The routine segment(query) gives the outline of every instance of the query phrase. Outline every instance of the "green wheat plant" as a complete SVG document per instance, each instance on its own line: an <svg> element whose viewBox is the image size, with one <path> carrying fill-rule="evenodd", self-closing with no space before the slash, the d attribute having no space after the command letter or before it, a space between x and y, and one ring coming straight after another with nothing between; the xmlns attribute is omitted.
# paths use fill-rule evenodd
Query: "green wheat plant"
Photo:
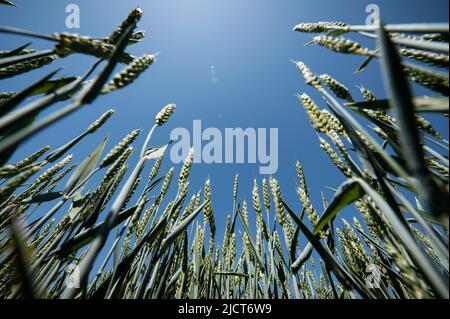
<svg viewBox="0 0 450 319"><path fill-rule="evenodd" d="M448 25L430 24L355 26L332 22L298 24L293 30L302 33L319 33L308 45L315 44L337 53L359 55L366 57L356 72L362 72L373 59L380 60L383 72L383 81L389 98L384 100L377 99L375 93L364 87L357 88L359 99L343 84L329 75L317 75L302 62L295 62L305 82L322 96L322 104L327 107L321 109L306 92L298 97L319 136L320 144L332 162L347 179L335 192L335 196L326 207L319 220L309 218L314 226L313 235L336 238L329 250L353 278L364 282L367 277L366 270L374 264L379 270L383 287L371 291L383 298L448 298L448 198L449 194L448 173L448 143L422 115L429 113L448 118L448 76L439 69L448 68L448 44ZM340 210L353 203L359 213L351 224L344 220L342 228L332 229ZM374 40L374 49L366 48L352 40L342 36L354 32ZM431 97L413 97L409 82L414 82L435 92ZM297 270L304 259L300 258L296 266Z"/></svg>
<svg viewBox="0 0 450 319"><path fill-rule="evenodd" d="M448 298L448 143L425 117L423 112L448 117L448 77L441 72L448 64L448 26L423 24L406 25L350 26L340 22L322 22L297 25L294 31L323 34L310 42L336 52L360 55L365 59L359 73L375 58L381 62L388 99L377 99L376 93L362 86L354 91L324 70L313 70L304 62L295 62L310 91L297 95L319 139L318 143L342 175L343 183L331 189L334 194L331 198L321 195L323 205L317 206L308 184L308 172L298 161L291 170L296 174L298 202L285 202L282 183L272 176L254 180L252 189L247 192L241 189L238 174L229 184L230 208L214 206L215 191L221 186L209 178L200 190L191 188L190 178L196 149L191 149L182 166L162 170L169 144L152 146L152 138L161 126L168 125L176 110L175 104L169 104L156 114L148 128L133 130L107 152L107 137L79 164L72 163L76 146L94 134L99 134L115 111L109 109L76 137L67 137L68 142L54 149L44 145L16 164L8 161L20 144L43 129L100 98L130 84L156 60L154 55L135 57L125 52L129 45L140 42L144 32L134 30L143 12L136 8L109 36L99 39L73 34L44 35L7 27L0 27L0 32L48 40L56 45L53 49L42 51L28 49L29 45L0 53L0 76L5 79L51 65L53 61L76 53L92 56L98 60L81 76L53 80L55 71L20 91L0 93L0 298L153 299L370 299ZM374 49L366 48L342 36L355 32L374 40ZM412 96L410 80L435 91L435 95L428 97ZM61 100L68 104L37 122L40 112ZM226 224L222 227L215 223L217 214L226 214ZM352 220L343 220L340 215L352 208ZM147 136L140 146L136 141L140 133ZM111 74L118 64L126 65L115 75ZM319 101L310 97L317 93L323 98ZM30 95L36 98L26 104Z"/></svg>

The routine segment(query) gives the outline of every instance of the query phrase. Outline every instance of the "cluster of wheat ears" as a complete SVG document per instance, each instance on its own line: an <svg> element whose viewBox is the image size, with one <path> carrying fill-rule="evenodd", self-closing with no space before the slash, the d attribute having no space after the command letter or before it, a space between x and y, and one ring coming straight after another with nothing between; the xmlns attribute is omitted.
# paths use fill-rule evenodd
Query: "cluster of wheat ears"
<svg viewBox="0 0 450 319"><path fill-rule="evenodd" d="M140 42L145 33L134 30L143 12L135 8L108 38L96 39L76 34L57 33L49 35L0 26L0 33L43 39L56 44L51 50L36 51L24 46L0 53L0 79L8 79L44 66L73 54L93 55L98 60L81 76L55 79L55 71L20 91L0 93L0 298L144 298L217 299L264 298L273 299L346 298L449 298L448 204L449 180L448 143L422 115L429 112L448 118L449 107L448 94L448 24L419 24L356 26L335 22L298 24L293 31L320 34L310 42L340 53L362 55L365 63L356 71L361 72L373 59L381 62L389 100L379 100L368 88L360 87L361 101L344 85L330 75L318 75L303 62L294 61L306 83L321 94L323 101L315 101L304 92L298 97L319 137L320 145L346 180L329 200L323 196L323 207L314 207L302 165L296 164L299 203L286 204L279 182L273 177L254 182L252 194L240 195L238 175L230 189L234 207L222 232L217 231L212 203L214 181L207 180L203 189L192 194L188 183L195 150L190 152L179 172L173 168L161 174L160 169L167 146L151 146L151 137L173 114L176 105L170 104L158 113L144 143L136 155L132 144L141 131L134 130L103 156L107 138L81 163L72 166L70 151L106 123L114 111L108 111L66 144L54 149L45 146L18 163L6 164L14 151L25 141L53 123L90 104L98 97L129 85L156 60L154 55L135 57L125 52L129 46ZM375 40L376 49L370 49L342 36L353 32ZM413 97L408 82L413 81L435 92L432 97ZM67 100L66 105L42 118L37 116L50 105ZM354 206L354 220L341 220L339 213L350 204ZM118 74L111 74L118 64L126 65ZM171 183L178 175L177 190L172 192ZM250 214L255 214L255 230L249 223ZM137 165L128 164L133 155L137 157ZM145 164L153 164L149 173L144 173ZM100 182L93 187L91 178L95 175Z"/></svg>

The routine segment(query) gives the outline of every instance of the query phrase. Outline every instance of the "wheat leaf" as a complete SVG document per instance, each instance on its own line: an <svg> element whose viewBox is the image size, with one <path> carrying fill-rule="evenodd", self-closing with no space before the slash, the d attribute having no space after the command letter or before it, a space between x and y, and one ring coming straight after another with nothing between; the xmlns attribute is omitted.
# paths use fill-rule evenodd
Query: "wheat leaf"
<svg viewBox="0 0 450 319"><path fill-rule="evenodd" d="M71 194L74 190L80 187L87 182L86 178L87 178L94 172L101 155L107 142L108 138L105 138L101 143L91 154L87 156L84 160L77 168L71 176L64 188L63 192L67 195Z"/></svg>
<svg viewBox="0 0 450 319"><path fill-rule="evenodd" d="M360 184L354 179L350 179L342 184L338 189L334 197L318 222L314 230L314 235L318 235L323 229L326 225L332 221L341 210L354 202L360 198L363 194Z"/></svg>

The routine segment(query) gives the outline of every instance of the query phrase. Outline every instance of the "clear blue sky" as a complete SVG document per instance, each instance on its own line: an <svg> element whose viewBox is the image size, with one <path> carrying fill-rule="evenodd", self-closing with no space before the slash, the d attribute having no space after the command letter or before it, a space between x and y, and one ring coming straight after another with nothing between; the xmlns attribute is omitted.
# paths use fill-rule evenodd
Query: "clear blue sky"
<svg viewBox="0 0 450 319"><path fill-rule="evenodd" d="M303 60L317 73L328 73L347 85L358 99L357 85L363 84L377 93L380 98L384 96L378 62L372 63L366 71L357 75L352 74L362 60L361 58L334 54L320 47L303 47L309 37L291 31L293 26L300 22L341 21L351 24L364 24L367 14L364 10L369 3L376 3L381 7L383 21L390 23L419 22L448 22L448 0L411 1L329 0L302 1L298 0L138 0L118 1L104 0L52 1L16 0L20 8L0 7L0 24L19 27L43 33L72 32L65 27L65 6L70 3L79 4L81 11L81 28L76 32L97 37L105 37L122 20L133 7L139 6L146 12L138 27L147 31L145 41L129 49L131 53L137 55L160 52L157 62L132 86L99 99L67 119L52 126L22 145L10 161L15 162L46 144L57 147L75 136L106 110L112 107L116 110L114 117L97 134L86 139L74 149L76 162L80 162L106 135L110 133L109 149L134 128L149 128L156 113L165 105L172 102L178 105L177 111L167 126L157 132L153 143L159 144L167 141L172 128L179 127L191 128L193 119L201 119L204 127L279 128L279 169L276 176L280 181L284 197L296 208L300 207L296 194L295 162L299 159L305 168L314 202L321 208L320 192L324 191L329 199L332 195L324 186L337 187L344 179L319 147L317 137L294 94L307 92L320 103L320 97L303 84L302 80L290 59ZM257 165L221 165L194 165L191 177L193 191L199 190L209 175L212 180L214 207L219 230L231 209L233 180L236 173L240 175L240 194L250 203L253 178L260 178ZM72 56L42 70L0 82L0 91L16 90L60 66L64 66L63 75L81 74L95 59L85 56ZM30 40L16 36L1 35L0 50L11 49ZM51 43L35 41L34 48L51 48ZM211 66L215 67L219 83L211 83ZM447 125L443 121L440 126L448 136ZM417 89L417 94L430 94L425 90ZM171 164L166 160L163 170L167 170ZM135 145L142 145L142 135Z"/></svg>

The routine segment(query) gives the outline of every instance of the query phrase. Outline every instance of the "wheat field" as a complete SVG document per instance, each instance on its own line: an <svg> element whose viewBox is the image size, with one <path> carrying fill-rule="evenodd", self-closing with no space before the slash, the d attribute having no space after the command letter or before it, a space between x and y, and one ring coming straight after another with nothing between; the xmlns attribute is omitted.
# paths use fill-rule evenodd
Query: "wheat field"
<svg viewBox="0 0 450 319"><path fill-rule="evenodd" d="M93 103L98 97L126 88L158 60L156 55L131 56L126 47L139 44L145 34L135 29L144 12L137 8L130 12L112 33L100 39L65 33L42 34L9 27L0 27L1 38L13 35L47 40L51 48L37 51L26 46L0 52L0 81L45 67L70 55L90 55L98 60L80 76L56 78L54 71L17 92L0 92L0 298L163 299L396 299L449 298L448 200L449 194L448 143L426 118L427 114L448 118L449 108L448 95L449 83L448 24L380 24L376 26L348 25L342 22L301 23L293 28L301 40L336 53L361 56L363 63L355 72L363 72L369 63L380 62L389 99L380 99L368 88L361 86L356 94L325 70L313 70L302 61L293 61L306 85L297 97L318 136L318 143L345 180L319 208L312 203L307 174L300 161L282 169L296 174L298 203L287 203L283 198L282 183L270 176L255 181L252 193L240 192L238 176L222 189L229 189L233 209L223 230L217 227L214 217L225 212L213 210L215 179L205 181L203 189L190 189L190 177L195 149L191 149L182 166L161 171L170 143L153 146L152 137L168 124L177 107L170 103L155 115L152 127L132 131L115 146L109 146L107 137L79 164L72 164L72 149L107 125L115 110L109 110L86 128L79 128L78 136L67 135L67 143L56 148L47 148L45 141L20 162L10 163L11 156L22 143L56 122ZM414 96L410 87L412 82L433 91L431 96ZM36 122L37 115L62 100L67 104ZM367 48L351 39L354 34L372 39L373 48ZM352 205L355 213L351 220L343 220L339 212ZM94 177L100 182L88 192L84 187ZM33 215L45 205L50 207L41 218ZM140 146L135 141L140 134L147 137ZM310 95L320 93L322 100L313 100ZM29 103L25 100L31 96L38 97ZM123 69L114 75L117 64ZM0 5L8 5L10 1L0 1ZM132 158L138 159L135 165L130 164ZM150 174L142 173L147 165ZM249 222L252 214L257 223Z"/></svg>

